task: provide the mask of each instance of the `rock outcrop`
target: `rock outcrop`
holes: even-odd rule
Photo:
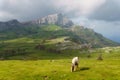
[[[73,22],[66,17],[61,14],[51,14],[53,15],[49,15],[39,19],[32,21],[29,22],[32,24],[40,25],[47,24],[55,24],[59,26],[66,27],[71,27],[73,24]]]

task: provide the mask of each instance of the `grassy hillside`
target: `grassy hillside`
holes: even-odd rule
[[[37,37],[37,36],[33,38],[34,37],[28,36],[30,37],[25,37],[8,40],[0,41],[0,79],[3,80],[119,80],[120,78],[120,68],[119,64],[120,60],[119,58],[120,54],[120,47],[109,47],[98,49],[72,49],[67,49],[59,50],[61,47],[64,48],[71,46],[73,47],[73,48],[77,46],[75,42],[70,41],[68,36],[64,35],[64,36],[60,34],[64,32],[64,31],[54,35],[59,35],[59,37],[53,38],[54,37],[51,38],[49,34],[53,34],[52,32],[48,34],[49,33],[46,33],[48,31],[48,27],[44,27],[45,32],[43,30],[38,33],[39,34],[43,34],[47,36],[48,37],[43,36]],[[71,63],[71,59],[75,56],[79,56],[80,59],[79,64],[80,64],[78,70],[75,72],[70,72]],[[61,30],[61,28],[57,29],[59,28],[57,26],[53,26],[56,28],[50,28],[50,31],[58,29],[59,30]],[[97,59],[102,53],[102,56],[103,60],[97,60]],[[40,30],[42,29],[38,29],[36,30]]]
[[[17,26],[12,27],[9,29],[5,29],[1,31],[0,32],[0,40],[10,40],[18,38],[22,38],[27,37],[34,39],[41,39],[45,40],[58,38],[63,37],[67,37],[65,36],[70,37],[67,39],[78,44],[84,45],[85,44],[91,44],[92,47],[98,47],[113,46],[118,46],[119,44],[112,41],[108,39],[107,39],[100,34],[97,33],[90,29],[79,26],[76,26],[72,28],[62,28],[61,26],[53,25],[55,24],[51,24],[47,25],[43,25],[39,26],[35,25],[31,25]]]
[[[120,78],[120,64],[119,66],[120,58],[120,47],[110,47],[111,46],[118,46],[119,44],[108,39],[90,29],[79,26],[67,27],[59,26],[52,24],[44,25],[40,25],[29,23],[21,23],[16,20],[12,20],[12,21],[5,22],[1,22],[0,27],[0,80],[119,80]],[[78,69],[74,72],[70,72],[71,63],[71,59],[77,55],[80,59],[79,64],[80,64]],[[100,48],[100,47],[104,47],[105,48]]]
[[[82,39],[84,39],[82,40],[87,42],[85,43],[89,43],[93,45],[93,47],[103,47],[110,46],[119,45],[119,44],[112,41],[106,38],[100,34],[95,32],[91,29],[85,28],[82,26],[76,26],[72,28],[73,33],[74,33]]]
[[[87,55],[88,55],[87,52],[83,51],[84,52],[72,50],[70,51],[65,51],[65,53],[63,54],[59,54],[43,51],[41,50],[35,51],[31,54],[22,56],[15,56],[8,59],[13,59],[11,60],[6,60],[0,61],[0,79],[3,80],[119,80],[120,78],[120,64],[119,66],[120,58],[119,60],[120,52],[120,48],[109,48],[105,49],[97,49],[92,52],[91,53],[91,57],[88,58]],[[71,62],[71,60],[73,56],[79,56],[80,60],[79,63],[79,67],[76,72],[70,72]],[[102,61],[96,60],[99,55],[99,53],[103,53],[103,59]],[[23,59],[24,60],[21,60],[19,59]],[[108,52],[106,51],[107,49],[108,51]]]

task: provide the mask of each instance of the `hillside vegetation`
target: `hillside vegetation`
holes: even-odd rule
[[[89,53],[87,51],[71,50],[62,51],[64,52],[61,54],[54,53],[41,50],[37,50],[33,51],[33,49],[31,53],[32,54],[22,55],[13,56],[6,59],[11,59],[9,60],[4,60],[0,61],[0,79],[3,80],[119,80],[120,78],[120,64],[119,66],[120,58],[119,60],[120,52],[120,48],[119,47],[117,48],[106,48],[93,50],[90,54],[90,57],[88,57]],[[75,56],[79,56],[80,60],[79,65],[79,69],[78,67],[77,71],[73,72],[70,71],[71,63],[71,58]],[[98,56],[102,53],[102,56],[103,60],[97,60]]]
[[[107,39],[100,34],[97,33],[90,29],[79,26],[76,26],[72,28],[63,28],[59,26],[51,24],[52,25],[33,26],[35,25],[31,26],[26,26],[21,28],[21,27],[12,28],[9,30],[10,29],[6,29],[0,32],[0,40],[2,41],[6,40],[10,40],[18,38],[22,38],[27,37],[33,39],[45,39],[43,40],[53,39],[61,37],[67,37],[65,36],[70,37],[67,40],[74,42],[78,44],[91,44],[93,48],[94,47],[98,47],[113,46],[118,46],[119,44],[112,41],[108,39]]]
[[[65,36],[67,37],[61,37],[61,38],[45,40],[38,38],[33,39],[24,37],[25,38],[20,38],[11,40],[1,41],[0,50],[0,54],[1,58],[0,63],[0,79],[3,80],[57,80],[83,80],[119,80],[120,78],[119,76],[120,72],[120,64],[119,66],[120,58],[119,60],[120,52],[120,47],[111,47],[92,49],[85,49],[87,48],[79,49],[65,49],[59,50],[59,46],[56,45],[56,43],[61,45],[64,40],[69,37]],[[75,56],[79,56],[80,60],[79,65],[79,67],[76,72],[72,72],[70,71],[71,63],[71,59]],[[98,60],[98,58],[101,54],[103,60]],[[72,47],[74,47],[73,44]],[[65,47],[67,46],[62,46]]]
[[[81,26],[79,26],[73,25],[73,22],[60,14],[53,14],[55,15],[51,15],[44,17],[44,18],[32,21],[21,23],[16,20],[12,20],[7,22],[0,22],[0,80],[119,80],[120,78],[120,64],[119,66],[120,58],[120,50],[119,43],[114,42],[106,38],[100,34],[95,32],[91,29],[85,28]],[[70,71],[71,65],[71,59],[77,55],[80,59],[79,63],[79,67],[76,72],[72,72]]]
[[[98,47],[115,46],[116,46],[120,45],[120,44],[112,41],[108,39],[101,35],[102,34],[97,33],[91,29],[80,26],[74,25],[74,23],[66,17],[64,15],[60,14],[53,14],[46,16],[42,18],[30,21],[24,22],[22,22],[22,23],[16,20],[12,20],[5,22],[0,22],[0,41],[16,39],[17,38],[23,38],[25,37],[33,39],[41,39],[45,40],[54,39],[62,37],[69,37],[65,40],[72,41],[74,43],[81,45],[88,45],[88,44],[95,48]]]

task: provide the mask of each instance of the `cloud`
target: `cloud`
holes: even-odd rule
[[[105,36],[109,38],[114,39],[115,37],[120,39],[120,35],[119,37],[120,31],[119,33],[120,27],[120,15],[119,17],[120,11],[120,0],[0,0],[0,21],[6,21],[10,19],[17,19],[20,21],[26,21],[35,19],[40,18],[49,14],[58,13],[62,13],[71,19],[76,23],[93,29],[97,32],[101,33]]]
[[[74,16],[87,16],[94,12],[94,11],[106,2],[106,0],[70,0],[72,1],[68,0],[61,0],[57,1],[54,1],[55,6],[60,9],[64,12],[69,14],[74,12]]]
[[[87,17],[88,18],[98,20],[117,21],[120,20],[120,15],[119,17],[120,11],[120,0],[33,0],[35,1],[31,0],[0,0],[0,20],[6,20],[11,18],[15,18],[20,20],[21,21],[31,20],[34,19],[39,18],[45,16],[49,14],[56,13],[56,12],[65,14],[66,15],[72,19],[75,18]]]
[[[120,15],[119,17],[120,11],[120,0],[107,0],[105,4],[97,9],[93,14],[89,16],[89,18],[99,20],[112,21],[119,21],[120,19]]]
[[[27,20],[31,19],[44,16],[50,14],[58,12],[62,12],[64,14],[68,15],[68,17],[72,17],[71,18],[79,16],[87,16],[94,12],[95,10],[105,3],[105,0],[70,0],[72,1],[68,0],[33,0],[35,1],[31,0],[0,0],[0,5],[1,3],[0,10],[0,20],[4,20],[11,18],[16,18],[20,20],[24,20],[22,21],[29,19]],[[5,13],[4,15],[2,14]]]
[[[33,0],[35,1],[31,0],[33,1],[29,0],[2,0],[0,3],[1,4],[3,5],[1,6],[0,7],[0,20],[7,20],[8,17],[8,19],[13,18],[15,18],[21,21],[31,20],[34,19],[39,18],[45,16],[49,14],[55,13],[58,11],[53,7],[53,3],[47,0]]]
[[[91,19],[93,20],[84,17],[78,18],[80,17],[73,19],[76,23],[77,24],[78,24],[85,27],[90,28],[97,32],[110,39],[115,41],[120,42],[120,34],[119,36],[120,32],[119,29],[120,31],[120,21],[111,21],[99,20]]]
[[[93,28],[96,32],[97,32],[102,34],[106,37],[110,39],[115,41],[120,42],[120,34],[119,36],[120,32],[119,29],[120,31],[120,21],[113,21],[115,22],[100,20],[102,21],[94,20],[96,21],[92,21],[90,22],[96,26]]]

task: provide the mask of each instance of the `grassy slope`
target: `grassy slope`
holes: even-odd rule
[[[42,60],[26,60],[28,61],[20,60],[10,60],[0,61],[0,79],[3,80],[104,80],[119,80],[120,78],[120,66],[119,64],[120,60],[117,56],[117,58],[106,58],[107,56],[106,54],[103,61],[98,61],[97,62],[96,57],[91,57],[93,58],[88,59],[84,57],[80,57],[80,63],[79,61],[80,67],[76,72],[71,73],[70,71],[71,61],[71,57],[66,58],[66,57],[63,56],[63,57],[59,59],[53,59],[52,61],[48,59]],[[55,55],[51,55],[54,57],[59,57]],[[46,56],[46,57],[47,58],[50,55]],[[45,56],[43,57],[45,58]]]
[[[116,45],[117,47],[118,43],[116,43],[106,38],[100,34],[95,32],[91,29],[85,28],[81,26],[75,26],[77,27],[73,27],[73,31],[75,34],[83,39],[84,39],[84,41],[88,42],[86,43],[90,43],[94,46],[92,47],[102,47],[111,46],[115,46]]]
[[[6,58],[11,60],[6,60],[0,61],[0,80],[104,80],[119,80],[120,78],[120,64],[119,66],[120,58],[119,60],[120,52],[120,48],[117,48],[119,49],[113,48],[109,49],[109,48],[95,50],[95,52],[92,52],[91,57],[92,58],[87,58],[88,54],[87,53],[89,52],[85,51],[73,50],[66,50],[59,54],[43,50],[37,50],[36,51],[35,46],[43,42],[43,38],[45,38],[46,39],[44,43],[47,47],[54,47],[56,43],[61,42],[63,42],[66,37],[68,36],[64,36],[69,34],[66,32],[57,26],[53,25],[52,25],[42,28],[44,30],[38,29],[38,30],[37,36],[35,32],[35,35],[33,34],[34,38],[26,37],[15,39],[3,41],[0,41],[0,52],[2,52],[4,50],[15,49],[15,50],[19,48],[26,49],[27,54],[25,55],[24,55],[13,56]],[[71,63],[71,58],[75,56],[79,56],[80,58],[80,60],[79,65],[80,63],[79,69],[75,72],[71,73],[70,71]],[[103,53],[103,61],[97,61],[96,58],[98,57],[99,53]],[[57,36],[59,36],[60,37],[56,39],[52,39]],[[31,29],[31,31],[29,31],[29,33],[33,33]],[[51,34],[53,35],[51,39]],[[64,32],[65,35],[63,35]],[[54,27],[49,27],[52,26]],[[54,36],[53,34],[54,32]]]
[[[36,44],[41,43],[42,40],[41,39],[37,39],[23,38],[19,38],[21,39],[9,40],[4,42],[3,47],[4,45],[3,49],[1,46],[0,50],[8,49],[13,48],[13,49],[18,48],[26,48],[28,52],[30,52],[31,53],[25,55],[21,55],[9,57],[10,60],[8,60],[0,61],[0,79],[3,80],[104,80],[119,80],[120,78],[120,66],[119,64],[120,60],[119,55],[120,57],[120,48],[109,48],[97,49],[91,53],[91,58],[87,58],[87,54],[88,55],[86,51],[70,50],[62,51],[64,52],[60,54],[52,53],[47,51],[39,50],[35,50],[34,47]],[[71,60],[73,56],[79,56],[80,58],[79,67],[80,67],[77,71],[72,73],[70,72]],[[51,45],[57,42],[63,41],[64,37],[57,39],[53,39],[48,41],[47,40],[45,44],[47,45],[51,44]],[[99,53],[103,53],[103,61],[97,61],[96,59]],[[51,47],[53,47],[52,45]]]
[[[19,38],[24,37],[28,37],[36,39],[38,38],[39,39],[50,39],[62,37],[67,36],[69,36],[69,39],[74,42],[81,44],[87,43],[88,44],[90,43],[93,47],[97,47],[112,46],[118,46],[119,44],[109,40],[105,38],[101,35],[97,33],[96,34],[93,30],[89,29],[79,26],[74,27],[72,28],[73,30],[72,32],[71,29],[66,29],[62,28],[59,26],[52,24],[48,24],[50,25],[44,25],[38,26],[34,25],[28,26],[20,26],[5,30],[1,32],[0,33],[0,40],[7,40]]]

